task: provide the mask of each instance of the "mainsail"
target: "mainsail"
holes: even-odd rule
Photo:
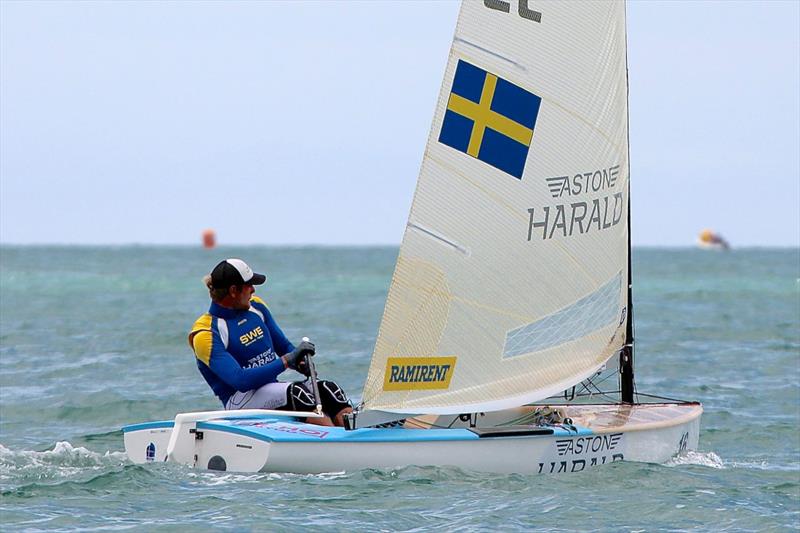
[[[363,394],[365,409],[413,413],[454,413],[498,410],[546,398],[589,377],[623,346],[628,316],[628,205],[627,86],[625,8],[622,2],[542,2],[488,0],[463,2],[416,189]]]

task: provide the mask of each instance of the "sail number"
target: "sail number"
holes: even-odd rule
[[[539,23],[541,23],[542,12],[541,12],[530,9],[528,0],[518,0],[518,13],[520,17]],[[505,0],[484,0],[485,7],[495,10],[501,11],[506,13],[510,13],[510,2]]]

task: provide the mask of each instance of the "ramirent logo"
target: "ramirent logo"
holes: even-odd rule
[[[383,391],[449,389],[457,357],[453,356],[446,357],[390,357],[387,361]]]

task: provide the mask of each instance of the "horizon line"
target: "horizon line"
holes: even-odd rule
[[[200,243],[145,243],[135,242],[113,243],[51,243],[35,242],[31,243],[9,242],[0,242],[0,247],[5,248],[18,247],[23,248],[42,248],[46,247],[63,248],[140,248],[144,247],[161,248],[172,248],[205,249],[212,251],[216,249],[237,248],[375,248],[399,248],[402,243],[243,243],[221,244],[211,248],[206,248]],[[735,246],[731,246],[730,251],[746,249],[763,249],[767,248],[780,249],[800,249],[800,244],[743,244]],[[686,249],[700,249],[696,243],[679,244],[654,244],[650,243],[638,244],[634,243],[631,248]]]

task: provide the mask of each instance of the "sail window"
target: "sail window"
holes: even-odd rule
[[[581,338],[590,333],[613,323],[618,317],[620,295],[622,280],[621,270],[613,279],[589,295],[552,314],[534,322],[512,330],[507,333],[503,357],[508,358],[539,351]]]

